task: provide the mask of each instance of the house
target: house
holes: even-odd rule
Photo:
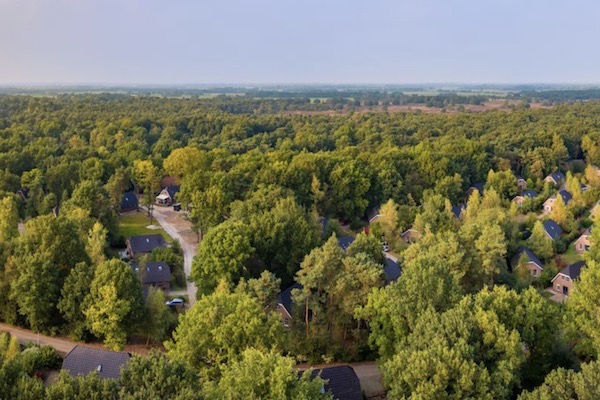
[[[143,289],[147,289],[150,287],[160,288],[164,291],[170,290],[171,271],[169,265],[163,261],[153,262],[146,262],[145,269],[140,270],[139,266],[136,262],[132,264],[134,271],[141,281]]]
[[[565,295],[563,296],[567,296],[572,293],[576,285],[576,281],[579,277],[581,270],[585,265],[585,261],[579,261],[562,269],[552,280],[552,286],[555,292]]]
[[[563,200],[565,205],[569,205],[568,204],[572,198],[572,197],[571,193],[566,190],[560,190],[559,192],[554,194],[546,200],[543,204],[543,212],[546,213],[551,213],[553,209],[557,196],[559,195],[561,196]]]
[[[179,186],[174,185],[170,185],[165,187],[156,198],[156,204],[162,206],[169,206],[176,203],[176,194],[180,191]]]
[[[464,204],[460,204],[455,206],[454,207],[453,205],[451,210],[454,216],[459,219],[462,217],[463,213],[466,209],[466,207]]]
[[[109,379],[118,379],[122,368],[125,367],[131,355],[125,352],[115,352],[98,348],[87,347],[85,346],[77,345],[64,357],[62,369],[66,370],[71,376],[75,377],[79,375],[87,375],[93,372],[97,372],[100,378]]]
[[[527,187],[527,183],[525,179],[520,176],[517,176],[517,184],[518,188],[520,191],[524,191]]]
[[[159,248],[164,248],[168,247],[166,242],[162,235],[158,234],[154,234],[150,235],[145,235],[133,236],[127,239],[127,252],[130,258],[134,258],[139,255],[151,253],[154,249]]]
[[[565,175],[561,172],[556,171],[550,174],[544,178],[544,181],[552,184],[556,187],[559,187],[565,180]]]
[[[135,211],[139,210],[138,209],[138,199],[136,195],[133,191],[131,191],[123,194],[120,207],[120,212]]]
[[[527,247],[522,246],[517,249],[517,251],[510,260],[510,265],[513,272],[519,267],[519,262],[524,254],[527,261],[527,267],[531,275],[536,278],[540,276],[543,270],[543,264],[535,254]]]
[[[284,327],[289,327],[291,323],[293,318],[292,313],[293,304],[292,297],[292,291],[295,289],[302,290],[303,286],[299,283],[295,283],[291,285],[291,286],[279,293],[277,300],[278,300],[277,311],[281,318]]]
[[[417,230],[411,228],[407,230],[400,235],[403,240],[407,243],[409,244],[411,243],[415,243],[420,239],[421,235]]]
[[[372,224],[375,220],[381,216],[379,207],[372,209],[367,215],[368,220],[369,224]]]
[[[478,182],[473,184],[472,184],[471,188],[470,186],[466,193],[466,198],[468,199],[475,190],[477,190],[481,196],[483,194],[485,185],[485,182]]]
[[[20,196],[23,200],[27,200],[29,196],[29,188],[24,187],[19,189],[16,192],[16,194]]]
[[[338,243],[341,248],[345,251],[346,251],[349,246],[354,242],[354,237],[350,236],[346,236],[338,238]]]
[[[584,252],[588,251],[591,245],[590,238],[591,232],[591,228],[587,228],[583,233],[575,242],[575,251],[580,254],[584,253]]]
[[[394,260],[386,256],[385,260],[384,271],[386,283],[390,283],[396,281],[401,274],[401,269],[398,263]]]
[[[554,221],[551,219],[547,219],[543,224],[544,229],[546,234],[549,239],[553,240],[557,239],[561,236],[563,232],[559,225]]]
[[[323,391],[326,393],[331,393],[332,397],[337,400],[363,400],[363,395],[359,380],[352,367],[346,365],[338,366],[319,369],[314,369],[312,372],[312,377],[314,378],[320,374],[321,378],[328,381],[324,386]]]
[[[520,207],[522,207],[522,206],[525,201],[525,200],[530,199],[537,197],[537,193],[535,191],[531,190],[523,190],[521,193],[511,200],[514,202]]]

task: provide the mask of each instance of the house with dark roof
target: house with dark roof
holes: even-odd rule
[[[350,236],[346,236],[338,238],[338,243],[341,248],[345,251],[346,251],[349,246],[354,242],[354,237]]]
[[[527,190],[523,190],[519,195],[515,196],[512,200],[514,202],[520,207],[522,207],[523,203],[528,199],[532,199],[536,197],[537,197],[537,193],[534,191],[529,189]]]
[[[160,206],[169,206],[176,203],[176,196],[180,189],[178,185],[169,185],[164,188],[156,198],[156,204]]]
[[[385,257],[384,271],[386,283],[390,283],[396,281],[402,273],[399,264],[395,261],[388,257]]]
[[[326,393],[330,393],[335,400],[363,400],[363,395],[359,380],[352,367],[345,365],[346,366],[327,367],[329,368],[316,369],[312,371],[312,376],[313,378],[319,375],[323,379],[328,381],[324,386],[323,391]]]
[[[302,290],[303,286],[298,283],[294,283],[289,287],[279,293],[277,300],[278,300],[277,311],[281,318],[284,327],[289,327],[292,322],[293,316],[292,314],[293,308],[292,291],[295,289]]]
[[[579,261],[562,269],[552,280],[552,284],[553,290],[565,296],[567,296],[572,293],[575,288],[577,279],[579,278],[582,269],[585,265],[585,261]]]
[[[109,379],[119,379],[121,368],[125,367],[131,355],[125,352],[115,352],[99,348],[95,348],[77,345],[64,357],[62,369],[66,370],[71,376],[75,377],[79,375],[85,376],[96,371],[100,378]]]
[[[513,272],[521,265],[519,263],[524,254],[526,261],[526,266],[532,276],[536,278],[540,276],[543,270],[543,263],[539,259],[528,247],[520,246],[515,254],[511,257],[510,262],[511,268]]]
[[[527,187],[527,183],[525,179],[523,177],[519,176],[517,176],[517,184],[518,188],[520,191],[524,191]]]
[[[475,182],[477,183],[473,183],[469,188],[466,193],[466,198],[467,200],[476,189],[480,195],[483,195],[485,184],[485,182]]]
[[[588,251],[591,245],[590,237],[591,235],[591,228],[587,228],[582,234],[575,242],[575,251],[579,254],[586,253],[584,252]]]
[[[134,271],[139,278],[143,288],[147,290],[150,287],[161,288],[164,292],[170,289],[171,270],[169,266],[166,262],[160,261],[156,262],[152,261],[145,262],[145,268],[140,269],[139,265],[136,263],[131,264]]]
[[[130,258],[134,258],[139,255],[151,253],[154,249],[159,248],[164,248],[168,247],[166,242],[162,235],[158,234],[154,234],[150,235],[143,235],[133,236],[126,240],[127,248],[127,252]]]
[[[558,239],[562,234],[563,232],[559,225],[554,221],[551,219],[547,219],[543,224],[545,232],[548,238],[552,240]]]
[[[551,213],[553,209],[557,196],[561,196],[565,205],[569,205],[567,204],[572,200],[572,196],[571,193],[566,190],[560,190],[559,192],[554,194],[546,200],[543,204],[543,209],[544,213]]]
[[[565,180],[565,175],[561,172],[556,171],[550,174],[544,178],[544,181],[554,185],[555,187],[559,187]]]
[[[459,219],[463,216],[463,212],[466,210],[466,206],[463,204],[459,204],[451,207],[453,208],[451,209],[452,213],[455,217]]]
[[[23,200],[27,200],[29,197],[29,188],[25,187],[22,187],[16,191],[16,194],[20,196]]]
[[[376,221],[376,219],[380,217],[381,216],[379,207],[378,207],[371,210],[367,213],[367,216],[369,224],[370,224]]]
[[[138,199],[136,195],[133,191],[131,191],[123,194],[120,207],[120,212],[124,212],[138,210]]]

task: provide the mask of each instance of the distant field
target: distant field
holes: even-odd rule
[[[136,235],[155,234],[161,234],[167,241],[171,240],[170,236],[161,228],[157,229],[151,229],[146,227],[150,225],[150,221],[145,210],[140,212],[136,212],[128,213],[119,217],[119,231],[125,238]],[[160,226],[155,219],[152,224],[155,225]]]

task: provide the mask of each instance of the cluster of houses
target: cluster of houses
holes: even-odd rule
[[[152,234],[150,235],[143,235],[133,236],[127,239],[127,255],[132,260],[131,264],[134,271],[141,281],[143,291],[145,294],[150,287],[159,288],[166,292],[170,289],[171,275],[171,268],[165,261],[147,261],[142,268],[137,261],[141,256],[151,254],[154,249],[169,247],[162,234]]]
[[[127,364],[131,357],[131,354],[126,352],[116,352],[94,347],[77,345],[64,357],[62,368],[74,377],[81,376],[85,376],[91,373],[96,373],[100,379],[119,379],[123,369],[127,368]],[[312,374],[313,378],[319,375],[323,379],[327,381],[322,390],[331,393],[334,399],[343,400],[362,400],[363,396],[359,380],[354,370],[347,365],[317,369],[313,369]]]

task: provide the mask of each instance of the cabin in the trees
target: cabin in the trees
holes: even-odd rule
[[[354,237],[350,236],[346,236],[338,238],[338,243],[341,248],[345,251],[346,251],[349,246],[354,242]]]
[[[23,200],[27,200],[29,197],[29,188],[25,187],[22,187],[16,191],[16,194],[20,196]]]
[[[115,352],[98,348],[94,348],[77,345],[64,357],[62,368],[68,372],[71,376],[75,377],[79,375],[85,376],[96,371],[100,378],[109,379],[119,379],[121,368],[125,367],[131,355],[125,352]]]
[[[386,283],[390,283],[394,282],[398,279],[401,274],[401,269],[398,263],[387,256],[385,259],[384,271]]]
[[[567,205],[571,201],[572,197],[571,193],[566,190],[560,190],[559,192],[554,194],[546,200],[543,204],[543,209],[544,213],[551,213],[554,207],[554,204],[557,198],[557,196],[561,196],[563,200],[565,205]]]
[[[565,175],[561,172],[556,171],[550,174],[544,178],[544,181],[554,185],[555,187],[559,187],[565,180]]]
[[[377,207],[368,212],[367,216],[369,224],[371,224],[374,222],[381,216],[380,209],[381,208]]]
[[[405,231],[400,235],[403,240],[408,244],[415,243],[421,238],[421,233],[416,230],[411,228]]]
[[[529,190],[524,190],[518,195],[511,200],[519,206],[517,207],[522,207],[525,200],[530,199],[537,197],[537,193],[535,191],[528,189]]]
[[[519,191],[524,191],[527,187],[527,181],[523,178],[519,176],[517,176],[517,184]]]
[[[159,248],[164,248],[169,247],[162,235],[158,234],[153,234],[151,235],[145,235],[133,236],[127,239],[127,252],[130,258],[134,258],[140,255],[147,254],[151,253],[154,249]]]
[[[460,204],[458,205],[452,206],[452,208],[451,210],[453,215],[458,219],[462,218],[463,214],[464,216],[464,211],[466,210],[466,206],[464,204]]]
[[[136,195],[133,191],[130,191],[123,194],[120,207],[120,212],[137,211],[138,209],[138,199]]]
[[[466,198],[468,199],[475,190],[477,190],[481,196],[483,194],[485,185],[485,182],[478,182],[473,184],[472,184],[471,188],[470,186],[466,193]]]
[[[543,264],[535,254],[527,247],[521,246],[513,256],[510,261],[510,264],[513,272],[520,267],[520,262],[523,257],[526,263],[526,267],[529,271],[532,276],[536,278],[540,276],[543,270]]]
[[[324,385],[323,392],[330,393],[335,400],[361,400],[364,398],[358,377],[351,366],[345,365],[347,366],[339,366],[320,369],[314,369],[312,372],[312,378],[317,377],[320,373],[320,377],[329,382]]]
[[[291,284],[291,286],[280,292],[277,298],[278,303],[277,306],[277,313],[279,314],[284,327],[288,327],[291,325],[293,317],[293,306],[292,293],[294,289],[300,290],[304,289],[302,285],[298,283]],[[312,318],[312,310],[308,310],[308,317],[310,321]]]
[[[578,279],[582,269],[585,265],[585,261],[579,261],[564,268],[552,279],[552,283],[554,291],[563,295],[567,296],[571,294],[575,288],[576,284],[576,280]]]
[[[157,262],[149,261],[145,263],[145,268],[141,268],[137,263],[133,263],[132,266],[136,275],[140,280],[142,287],[146,290],[151,287],[159,288],[167,292],[170,288],[171,271],[169,266],[167,263],[160,261]]]
[[[589,249],[591,245],[590,238],[591,232],[591,228],[587,228],[582,234],[575,242],[575,251],[580,254],[584,253],[589,250]]]
[[[176,195],[179,191],[179,186],[174,185],[170,185],[165,187],[156,198],[156,204],[160,206],[169,206],[176,203]]]
[[[553,220],[551,219],[547,219],[543,224],[544,229],[547,236],[550,240],[555,240],[557,239],[561,236],[563,232],[559,225]]]

